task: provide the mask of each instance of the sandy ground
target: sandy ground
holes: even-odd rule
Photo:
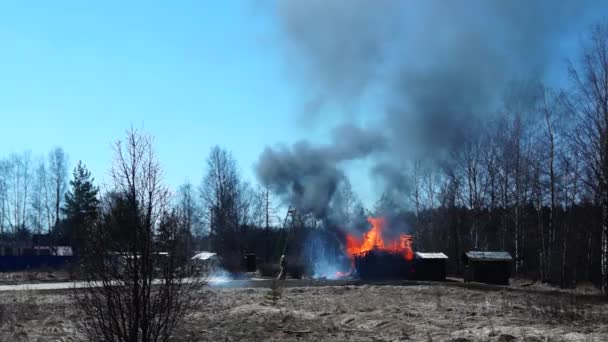
[[[252,287],[241,287],[207,288],[203,292],[207,302],[201,309],[185,318],[185,323],[175,334],[174,341],[450,341],[455,342],[478,341],[608,341],[608,305],[594,289],[585,288],[574,291],[557,291],[542,285],[521,286],[521,282],[508,287],[457,283],[393,283],[389,285],[351,283],[288,281],[275,302],[270,297],[269,281],[249,282]],[[85,341],[78,329],[78,314],[71,303],[67,292],[27,290],[0,292],[0,341]],[[238,286],[248,286],[245,281]]]

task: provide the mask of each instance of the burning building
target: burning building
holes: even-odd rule
[[[413,267],[414,253],[412,247],[413,240],[411,235],[405,234],[401,234],[392,238],[387,237],[385,233],[386,220],[382,217],[370,217],[367,221],[371,224],[371,228],[360,238],[351,234],[346,234],[346,252],[351,261],[351,266],[356,272],[358,276],[364,279],[387,279],[392,278],[405,279],[409,279],[413,278],[415,272]]]

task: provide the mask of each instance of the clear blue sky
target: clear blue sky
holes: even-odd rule
[[[147,130],[155,136],[160,159],[165,168],[167,181],[174,188],[187,179],[198,185],[204,169],[204,161],[212,145],[218,144],[232,151],[247,179],[253,180],[252,166],[265,145],[281,141],[289,142],[297,138],[297,123],[291,115],[299,104],[293,99],[272,38],[276,33],[272,17],[259,11],[252,3],[243,1],[180,1],[170,6],[153,1],[100,1],[94,4],[88,1],[25,1],[0,5],[0,40],[2,47],[0,58],[0,157],[30,149],[34,157],[45,154],[54,146],[62,146],[69,155],[71,167],[80,159],[87,164],[97,179],[102,180],[108,169],[112,154],[111,145],[130,125]]]

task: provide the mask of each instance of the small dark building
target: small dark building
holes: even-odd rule
[[[256,263],[257,259],[256,254],[250,253],[245,255],[244,260],[245,260],[246,272],[254,272],[257,270],[257,266]]]
[[[375,249],[370,251],[365,252],[355,255],[354,260],[355,269],[358,275],[362,279],[371,280],[394,279],[413,279],[414,273],[413,262],[406,260],[403,255]]]
[[[478,282],[494,284],[508,285],[512,266],[512,256],[507,252],[470,251],[463,254],[463,262],[465,266],[464,281],[467,282]]]
[[[416,279],[421,280],[427,280],[444,281],[446,277],[446,270],[448,257],[442,253],[427,253],[415,252],[415,273]]]

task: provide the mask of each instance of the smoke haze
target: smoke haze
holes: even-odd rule
[[[402,171],[413,155],[425,155],[440,159],[461,148],[467,139],[474,139],[485,123],[498,109],[506,89],[515,81],[542,81],[551,66],[562,61],[557,53],[562,36],[586,29],[590,23],[588,14],[608,7],[599,0],[567,1],[539,0],[484,1],[480,0],[405,1],[327,0],[288,0],[277,2],[274,8],[280,26],[282,49],[309,103],[310,116],[330,103],[352,108],[366,99],[380,110],[367,113],[349,111],[339,114],[346,123],[334,130],[333,145],[319,146],[307,141],[300,141],[291,147],[267,148],[260,157],[256,171],[260,181],[274,189],[288,202],[303,210],[323,216],[337,186],[345,177],[339,166],[342,161],[366,158],[372,160],[371,175],[382,179],[387,187],[408,190],[408,182]],[[354,126],[353,122],[366,122],[365,127]]]
[[[284,202],[295,207],[303,213],[313,213],[316,217],[321,218],[326,216],[326,211],[339,184],[345,177],[343,171],[339,168],[339,164],[345,161],[363,158],[377,151],[383,150],[386,146],[385,138],[378,132],[359,128],[351,125],[344,125],[334,128],[332,142],[327,145],[313,145],[306,141],[297,142],[292,147],[282,146],[274,148],[267,147],[260,156],[256,169],[257,177],[263,185],[268,187],[281,196]]]

